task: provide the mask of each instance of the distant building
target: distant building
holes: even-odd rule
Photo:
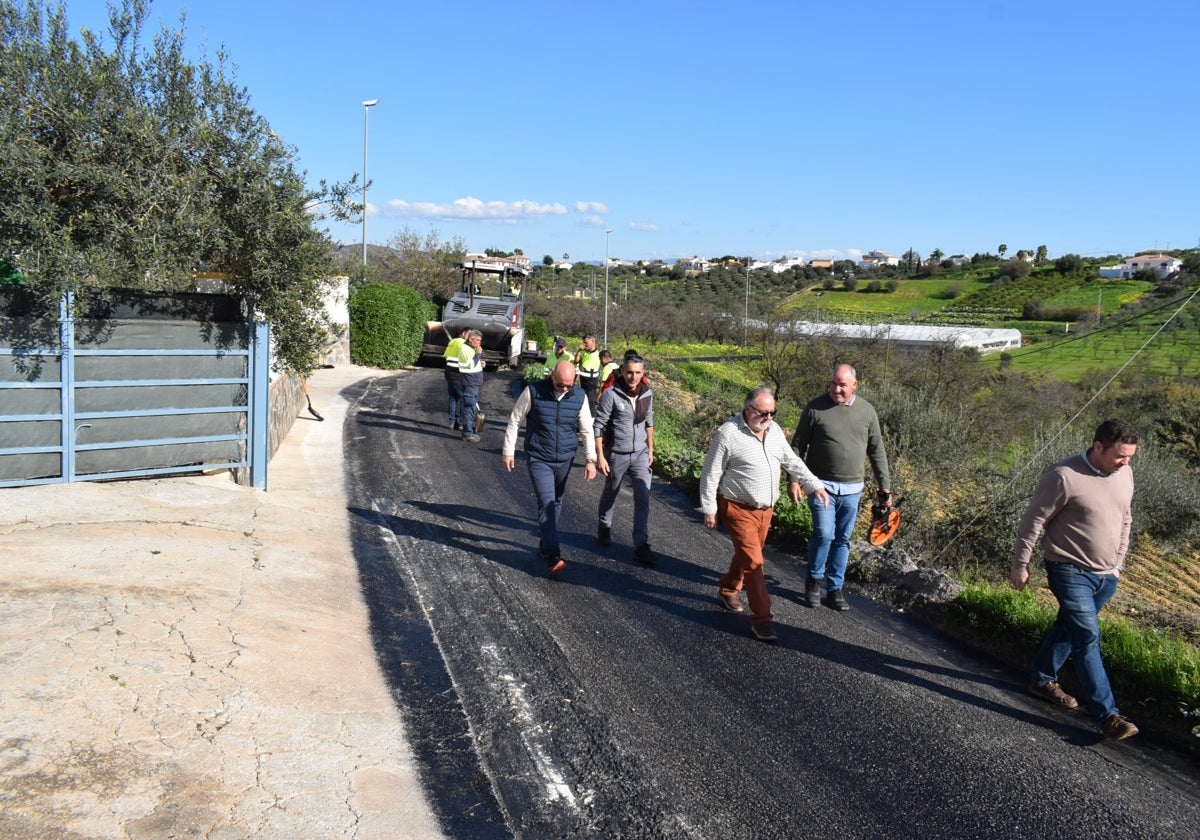
[[[809,267],[820,269],[832,270],[834,261],[831,259],[814,259],[809,262]]]
[[[959,267],[971,263],[971,257],[963,254],[957,254],[947,257],[954,267]]]
[[[900,266],[900,258],[886,252],[874,250],[860,258],[859,263],[860,267],[867,269],[874,268],[882,265],[895,266]]]
[[[1099,276],[1103,278],[1115,278],[1130,279],[1136,271],[1149,268],[1157,271],[1160,278],[1164,278],[1182,269],[1182,260],[1166,254],[1156,253],[1154,254],[1144,254],[1129,258],[1122,265],[1100,267]]]
[[[695,256],[690,258],[681,259],[676,262],[677,266],[688,272],[695,272],[700,273],[709,271],[712,267],[711,262]]]

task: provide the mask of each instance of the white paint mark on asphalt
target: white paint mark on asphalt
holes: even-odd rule
[[[504,672],[497,647],[492,643],[481,648],[485,658],[495,666],[486,678],[507,700],[514,713],[514,721],[518,724],[521,740],[531,760],[544,782],[548,798],[578,810],[578,802],[560,767],[554,761],[549,745],[550,740],[543,726],[536,722],[532,707],[525,694],[524,687],[512,674]]]

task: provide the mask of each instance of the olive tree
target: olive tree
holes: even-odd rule
[[[191,289],[197,269],[219,273],[273,325],[279,362],[302,375],[310,372],[330,333],[322,302],[331,283],[333,245],[319,223],[330,216],[349,220],[362,210],[350,200],[355,181],[309,189],[294,164],[295,153],[251,106],[248,92],[237,84],[226,53],[219,49],[215,61],[186,59],[182,16],[178,30],[163,28],[146,44],[142,38],[150,0],[120,0],[109,5],[108,38],[86,29],[72,39],[64,7],[44,0],[0,0],[0,255],[16,267],[28,289],[49,309],[64,293],[118,288],[171,292]]]

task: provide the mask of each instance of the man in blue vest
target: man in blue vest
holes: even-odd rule
[[[590,481],[596,477],[596,451],[592,431],[593,419],[586,395],[575,384],[575,368],[572,360],[564,360],[556,363],[549,377],[530,384],[517,399],[509,419],[502,450],[504,468],[510,472],[514,469],[516,440],[522,420],[526,422],[525,447],[529,472],[538,506],[539,554],[553,576],[566,567],[559,540],[558,523],[567,481],[582,437],[585,445],[586,457],[585,480]]]

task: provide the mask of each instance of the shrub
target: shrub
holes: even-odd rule
[[[352,361],[356,364],[387,369],[394,369],[413,364],[419,359],[426,321],[437,316],[436,307],[409,288],[395,284],[378,283],[363,287],[354,293],[349,302],[351,350]]]
[[[858,280],[851,276],[849,276],[843,279],[843,285],[846,291],[854,292],[858,286]]]
[[[524,322],[526,341],[535,341],[540,352],[547,352],[551,349],[551,343],[552,339],[545,322],[544,318],[536,317],[526,317]]]
[[[544,364],[533,363],[525,365],[521,370],[521,377],[523,382],[527,384],[531,384],[551,376],[551,368]]]
[[[1017,259],[1002,261],[999,270],[999,277],[1014,280],[1019,280],[1029,276],[1032,270],[1031,265],[1023,260]]]
[[[1054,264],[1057,271],[1061,274],[1068,274],[1077,273],[1083,270],[1085,266],[1083,258],[1076,254],[1067,254],[1055,260]]]
[[[879,279],[871,279],[867,285],[867,291],[871,293],[876,293],[882,291],[883,285]]]
[[[899,279],[893,277],[887,280],[885,285],[886,289],[889,293],[894,293],[899,289],[900,283]]]

